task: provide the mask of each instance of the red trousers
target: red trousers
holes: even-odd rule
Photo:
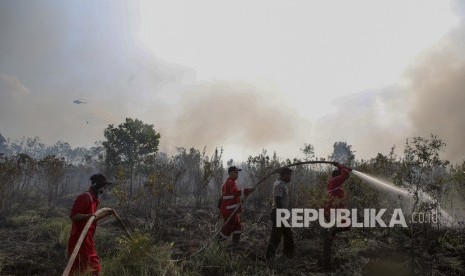
[[[76,258],[71,269],[70,275],[80,274],[86,272],[91,272],[93,276],[94,275],[98,275],[101,269],[98,258],[97,253],[94,249],[90,249],[92,250],[88,252],[83,252],[82,247],[81,249],[76,257]]]
[[[221,230],[221,234],[223,237],[224,238],[228,237],[232,234],[240,234],[241,232],[241,225],[240,218],[238,214],[235,214],[229,221],[228,223],[224,224]],[[228,220],[229,216],[223,216],[225,222]]]

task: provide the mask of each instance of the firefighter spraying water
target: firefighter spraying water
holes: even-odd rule
[[[273,197],[274,203],[271,215],[272,227],[271,235],[267,246],[266,259],[273,260],[282,238],[284,237],[284,245],[283,254],[291,259],[294,255],[294,239],[290,226],[278,226],[276,222],[276,210],[287,210],[289,206],[288,187],[293,171],[291,167],[308,164],[328,164],[338,167],[332,173],[327,185],[327,199],[321,214],[323,221],[335,220],[329,216],[330,211],[345,209],[345,203],[344,182],[353,174],[369,183],[396,193],[404,195],[411,195],[408,191],[345,166],[336,162],[322,161],[306,161],[292,164],[274,170],[259,181],[252,188],[238,189],[235,182],[241,169],[234,166],[228,168],[228,177],[222,188],[222,193],[219,203],[219,207],[224,220],[221,228],[196,252],[182,259],[172,261],[176,262],[191,258],[201,252],[215,239],[220,241],[232,236],[233,245],[235,249],[239,243],[241,231],[240,213],[247,198],[255,189],[273,175],[279,174],[278,180],[274,182]],[[98,195],[103,188],[109,183],[103,175],[93,175],[91,178],[92,184],[89,191],[79,196],[76,200],[70,216],[73,222],[68,252],[70,257],[68,265],[63,275],[72,275],[76,272],[91,271],[93,275],[98,275],[100,268],[92,237],[98,220],[112,214],[121,222],[128,236],[131,236],[115,212],[109,208],[103,208],[97,211]],[[332,244],[338,233],[351,230],[351,225],[341,227],[337,224],[324,229],[323,244],[322,265],[326,268],[331,268],[331,250]],[[428,198],[426,194],[422,198]],[[364,215],[368,218],[368,212]],[[344,219],[340,219],[343,224]]]
[[[344,191],[343,184],[349,177],[352,169],[336,162],[334,162],[331,164],[338,168],[332,171],[332,177],[327,185],[328,198],[325,207],[325,220],[329,221],[330,217],[330,209],[340,209],[345,208],[344,197]],[[323,264],[325,268],[331,268],[331,249],[333,241],[337,233],[350,230],[350,227],[334,227],[325,231],[323,251]]]

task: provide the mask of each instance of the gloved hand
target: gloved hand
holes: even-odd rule
[[[337,167],[338,167],[339,163],[335,162],[331,162],[331,164]]]

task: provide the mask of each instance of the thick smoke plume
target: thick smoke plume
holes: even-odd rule
[[[447,145],[444,157],[454,162],[459,162],[465,158],[465,110],[464,106],[465,102],[465,24],[462,24],[458,29],[423,56],[419,60],[408,72],[410,103],[409,115],[412,121],[415,133],[424,136],[432,133],[442,138]]]
[[[213,81],[199,85],[183,95],[177,107],[178,113],[175,118],[173,126],[170,130],[168,140],[172,137],[177,137],[173,139],[178,145],[204,147],[202,146],[216,147],[221,146],[226,143],[239,145],[252,148],[264,148],[272,144],[287,143],[293,140],[297,130],[296,121],[301,119],[289,109],[277,95],[247,83],[228,81]]]

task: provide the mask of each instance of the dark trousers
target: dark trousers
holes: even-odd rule
[[[290,227],[284,227],[282,224],[281,227],[277,227],[276,218],[276,209],[273,209],[271,213],[272,229],[270,238],[267,249],[266,256],[267,259],[274,258],[277,249],[281,241],[281,237],[284,236],[283,247],[283,254],[291,258],[294,254],[294,242],[293,235],[292,231]]]
[[[337,233],[343,232],[352,230],[351,229],[350,225],[349,227],[344,227],[338,228],[334,227],[329,229],[324,229],[323,250],[323,266],[328,269],[331,267],[331,249],[333,241],[335,238]]]

